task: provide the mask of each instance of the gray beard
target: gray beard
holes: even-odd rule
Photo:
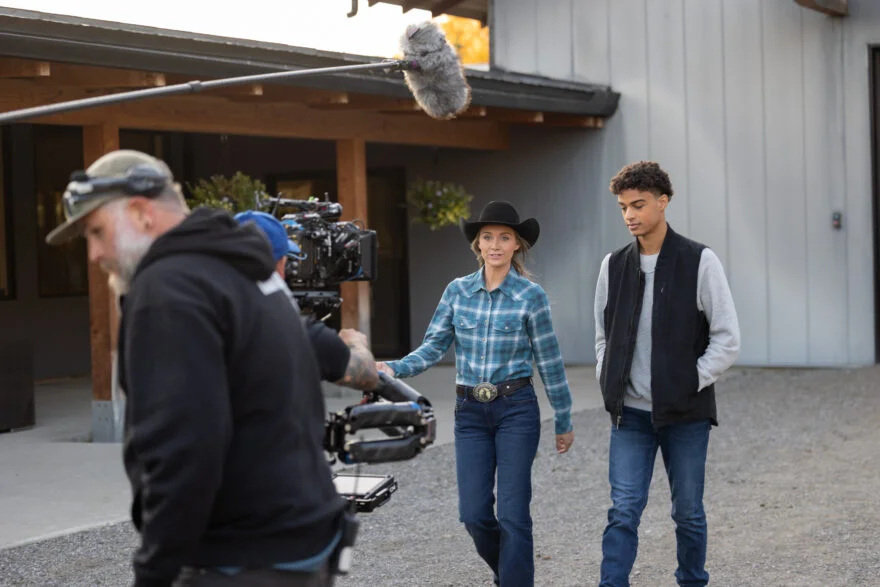
[[[130,283],[125,281],[118,275],[114,273],[110,273],[108,279],[108,284],[111,290],[117,297],[122,296],[127,294],[130,288]]]
[[[139,264],[153,243],[155,238],[142,234],[138,234],[123,220],[117,224],[117,231],[116,246],[118,258],[118,264],[114,271],[109,272],[108,284],[117,296],[126,294],[130,290],[131,284]]]

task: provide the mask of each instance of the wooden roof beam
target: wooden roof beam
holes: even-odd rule
[[[406,99],[395,99],[377,95],[355,94],[350,94],[346,102],[318,104],[312,106],[317,109],[332,110],[363,111],[390,112],[410,112],[417,113],[422,111],[420,107],[414,100]]]
[[[803,7],[821,12],[830,16],[848,16],[848,0],[794,0],[797,4]]]
[[[54,86],[62,86],[101,89],[106,88],[134,88],[157,87],[166,86],[166,76],[162,73],[151,72],[61,63],[52,63],[50,75],[39,79],[41,83],[50,84]]]
[[[602,128],[605,120],[600,117],[572,115],[568,114],[550,113],[544,113],[544,124],[550,126],[572,127],[579,128]]]
[[[424,8],[422,0],[404,0],[401,4],[402,8],[402,12],[405,13],[413,9],[422,9]]]
[[[242,93],[238,94],[212,90],[204,95],[215,95],[228,97],[235,101],[265,104],[273,103],[278,104],[298,104],[317,108],[321,108],[326,106],[341,107],[347,103],[348,98],[346,93],[342,92],[329,93],[325,94],[307,91],[282,92],[272,91],[270,87],[263,86],[260,94],[255,93],[249,94]]]
[[[468,109],[461,113],[458,117],[461,118],[486,118],[488,110],[485,106],[478,106],[470,105]]]
[[[432,17],[437,17],[446,13],[450,10],[462,3],[465,0],[441,0],[435,4],[431,7]]]
[[[231,86],[223,88],[218,88],[209,92],[213,95],[220,96],[236,99],[240,98],[247,99],[261,99],[264,95],[264,86],[261,84],[247,84],[238,86]]]
[[[502,108],[488,108],[486,118],[502,122],[521,124],[542,124],[544,121],[544,113],[540,112],[517,110]]]
[[[311,106],[316,106],[328,104],[348,104],[350,100],[350,96],[347,92],[341,91],[333,91],[309,88],[295,87],[278,87],[273,89],[273,96],[277,88],[277,95],[292,99],[303,104]]]
[[[44,61],[6,57],[0,59],[0,78],[31,78],[48,77],[51,73],[51,63]]]
[[[203,90],[203,93],[207,95],[222,96],[232,98],[243,98],[262,97],[265,92],[264,84],[246,84],[231,86],[209,90]],[[195,81],[193,77],[174,74],[165,74],[165,81],[167,85],[176,85]],[[207,80],[197,80],[201,82]]]
[[[344,92],[317,89],[269,83],[265,84],[260,83],[204,90],[199,94],[207,96],[220,96],[229,98],[236,101],[264,103],[296,103],[308,105],[347,104],[349,99],[348,94]],[[167,75],[167,81],[169,85],[193,81],[192,77],[177,75]]]

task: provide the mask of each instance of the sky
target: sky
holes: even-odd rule
[[[400,6],[381,4],[369,7],[367,0],[359,0],[358,14],[351,19],[345,15],[351,10],[352,0],[245,0],[241,2],[229,2],[224,6],[220,0],[149,0],[141,2],[117,0],[0,0],[0,6],[185,31],[379,57],[392,57],[397,51],[399,38],[408,24],[431,19],[430,11],[411,10],[404,15]]]

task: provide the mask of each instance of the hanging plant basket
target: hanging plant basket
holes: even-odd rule
[[[195,186],[188,183],[187,187],[195,203],[194,207],[207,207],[224,209],[233,214],[246,210],[259,209],[259,199],[266,196],[266,186],[261,182],[246,175],[239,171],[230,178],[220,175],[211,176],[208,180],[200,179]]]
[[[408,187],[407,199],[415,210],[413,222],[426,224],[432,230],[438,230],[446,226],[457,225],[460,219],[470,217],[470,203],[473,198],[461,185],[435,180],[427,180],[419,177]]]

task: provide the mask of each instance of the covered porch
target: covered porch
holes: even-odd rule
[[[223,137],[257,137],[321,142],[332,146],[325,164],[334,171],[336,196],[344,209],[344,219],[360,219],[370,227],[375,223],[368,213],[368,151],[375,146],[482,151],[506,151],[513,126],[598,129],[616,108],[618,96],[607,87],[555,81],[494,71],[467,71],[474,96],[469,110],[454,121],[435,121],[424,114],[410,95],[400,73],[381,72],[300,78],[271,84],[252,84],[191,95],[159,97],[39,117],[4,129],[6,161],[15,156],[14,164],[5,166],[4,200],[13,204],[35,185],[15,178],[23,173],[21,153],[15,154],[10,138],[30,124],[81,129],[81,169],[108,151],[120,148],[127,133],[185,133]],[[123,91],[279,70],[292,70],[369,62],[366,58],[263,43],[215,37],[9,9],[0,9],[0,109],[7,111]],[[113,416],[115,391],[113,372],[117,315],[105,276],[96,266],[87,267],[90,381],[92,390],[92,437],[96,442],[119,439]],[[369,282],[342,284],[341,326],[360,329],[369,336],[373,306]],[[7,257],[25,261],[8,267],[26,267],[40,245],[39,233],[22,239],[17,224],[23,217],[17,212],[13,224]],[[11,336],[42,349],[53,333],[40,326],[36,315],[32,323],[19,317]],[[0,316],[13,314],[26,296],[41,297],[21,280],[0,305]],[[40,218],[60,221],[61,184],[51,189],[53,201],[41,202]],[[174,148],[162,153],[172,165],[194,155]]]

